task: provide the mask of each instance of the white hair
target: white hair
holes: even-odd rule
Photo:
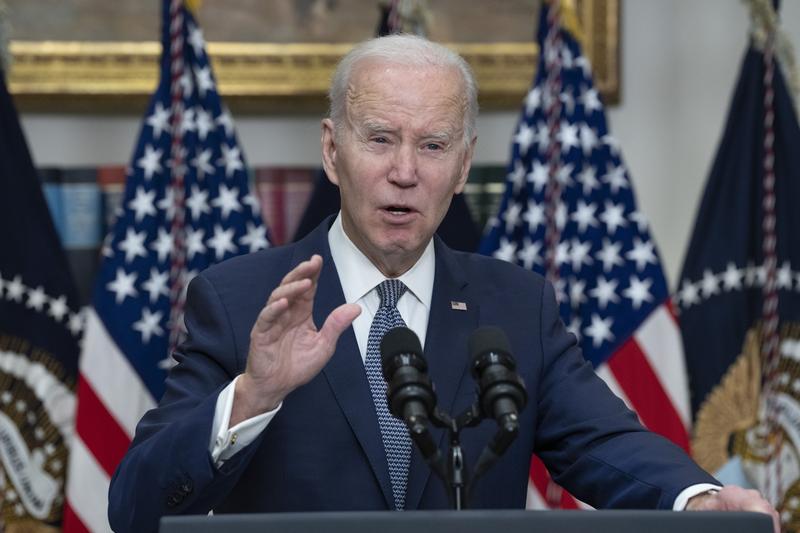
[[[360,43],[344,56],[338,65],[333,75],[329,92],[330,109],[329,114],[338,132],[345,121],[347,91],[356,65],[361,61],[373,59],[406,66],[437,67],[444,69],[455,69],[461,76],[466,104],[463,127],[465,144],[469,144],[476,134],[476,121],[478,112],[477,85],[471,68],[461,56],[444,46],[415,35],[405,34],[398,34],[370,39]]]

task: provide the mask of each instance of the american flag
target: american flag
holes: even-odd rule
[[[539,30],[540,59],[534,82],[526,97],[514,136],[505,190],[498,215],[491,222],[480,251],[546,275],[555,286],[563,320],[577,336],[584,354],[611,389],[630,406],[646,426],[688,450],[690,415],[686,374],[679,330],[669,304],[668,286],[644,215],[637,209],[633,188],[616,140],[610,135],[601,99],[592,81],[590,65],[574,35],[560,26],[558,2],[543,5]],[[575,508],[583,505],[553,484],[540,460],[532,460],[528,506],[535,508],[560,507]]]
[[[231,116],[221,102],[201,32],[192,15],[180,0],[165,1],[163,8],[162,50],[160,83],[150,103],[128,171],[125,194],[114,228],[105,241],[102,262],[94,291],[80,363],[76,436],[71,453],[64,527],[66,533],[110,531],[106,516],[109,480],[130,443],[138,420],[162,395],[166,373],[171,365],[170,351],[182,336],[185,288],[192,277],[215,262],[267,247],[269,243],[256,198],[250,193],[246,165],[234,131]]]

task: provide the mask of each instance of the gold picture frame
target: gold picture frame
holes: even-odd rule
[[[160,48],[159,42],[24,41],[11,41],[12,67],[9,78],[9,88],[21,110],[37,112],[84,112],[139,113],[156,86]],[[271,44],[224,42],[210,42],[208,46],[220,91],[231,108],[238,113],[319,113],[326,107],[325,96],[331,72],[338,61],[353,44],[301,43]],[[449,45],[465,57],[474,69],[480,88],[480,103],[483,109],[516,109],[530,85],[539,52],[534,42],[500,42],[496,43],[453,43]],[[579,0],[576,5],[581,28],[584,51],[592,63],[595,82],[608,105],[618,103],[620,95],[619,68],[619,22],[620,0]]]

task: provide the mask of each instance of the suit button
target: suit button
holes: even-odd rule
[[[174,495],[170,495],[167,499],[166,502],[167,506],[171,508],[176,506],[178,504],[178,500],[176,499]]]
[[[187,480],[180,486],[180,490],[184,495],[189,494],[193,491],[193,485],[191,481],[192,480]]]

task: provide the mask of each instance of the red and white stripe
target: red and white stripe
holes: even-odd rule
[[[653,312],[609,360],[597,369],[597,373],[615,394],[637,413],[642,423],[649,429],[666,437],[688,452],[691,415],[686,368],[679,327],[667,301]],[[536,509],[558,508],[577,509],[589,507],[565,492],[560,492],[554,487],[544,466],[537,457],[531,463],[531,482],[529,486],[528,507]]]
[[[90,309],[87,314],[84,342],[80,360],[76,422],[76,434],[71,446],[63,529],[65,533],[111,532],[107,517],[108,493],[110,479],[132,440],[137,423],[146,411],[155,407],[155,401],[135,370],[108,333],[103,323],[94,310]]]

